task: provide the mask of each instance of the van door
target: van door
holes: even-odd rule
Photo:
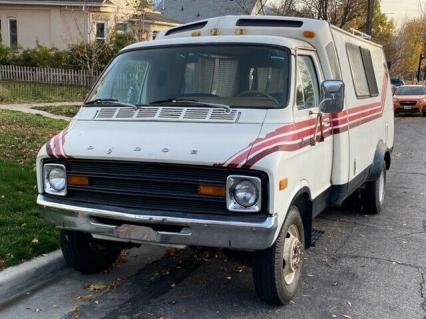
[[[308,124],[302,126],[304,131],[301,142],[304,146],[299,155],[298,164],[302,169],[299,176],[303,176],[303,178],[310,188],[312,198],[316,197],[328,189],[331,185],[332,162],[333,156],[333,136],[331,133],[330,122],[325,115],[322,120],[318,117],[320,100],[320,85],[323,80],[322,72],[317,55],[315,51],[305,51],[299,50],[296,59],[296,80],[295,105],[293,106],[295,123],[303,122]],[[315,130],[317,134],[314,139]]]

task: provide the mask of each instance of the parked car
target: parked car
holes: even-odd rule
[[[253,279],[259,298],[270,304],[283,305],[294,297],[301,280],[305,249],[311,246],[312,219],[331,205],[338,205],[358,189],[367,214],[380,214],[385,198],[386,170],[390,167],[394,136],[394,116],[390,83],[382,46],[335,27],[324,21],[289,17],[228,16],[209,19],[171,29],[154,40],[128,46],[115,58],[93,88],[80,111],[66,129],[42,147],[37,158],[38,204],[55,209],[44,211],[45,219],[61,228],[61,246],[66,262],[83,273],[100,272],[114,262],[123,246],[147,244],[204,246],[253,252]]]
[[[426,87],[423,85],[406,85],[398,88],[395,93],[393,98],[394,104],[394,109],[396,114],[405,113],[419,113],[426,117]]]
[[[395,78],[391,79],[392,90],[392,94],[394,94],[398,87],[405,85],[405,82],[402,80],[398,78]]]

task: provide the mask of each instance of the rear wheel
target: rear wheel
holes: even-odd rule
[[[99,240],[94,239],[90,234],[73,231],[66,231],[62,230],[60,236],[60,243],[62,252],[67,264],[74,268],[76,270],[82,273],[87,274],[97,273],[107,269],[113,264],[120,254],[121,250],[114,242]]]
[[[288,303],[295,295],[298,288],[303,266],[305,241],[304,236],[304,229],[302,220],[300,210],[296,205],[292,205],[290,208],[283,226],[279,235],[273,246],[265,250],[256,252],[254,256],[253,271],[254,284],[259,298],[265,302],[272,305],[283,305]]]
[[[384,202],[385,195],[386,173],[386,167],[383,162],[383,167],[378,179],[372,182],[367,183],[364,191],[362,197],[363,206],[365,207],[367,214],[379,214],[382,210]]]

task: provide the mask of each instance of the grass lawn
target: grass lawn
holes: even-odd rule
[[[80,105],[64,106],[58,105],[54,105],[56,106],[47,106],[33,107],[33,109],[35,109],[51,113],[57,115],[72,117],[76,115],[80,108]]]
[[[49,119],[38,115],[33,115],[17,112],[0,110],[0,269],[11,266],[58,248],[58,233],[53,227],[45,223],[40,217],[41,208],[35,204],[37,190],[36,189],[35,160],[39,148],[51,137],[67,125],[66,121]]]
[[[79,101],[83,99],[88,90],[86,87],[65,85],[58,85],[38,83],[22,82],[0,82],[0,103],[10,103],[33,102],[49,102],[72,101]]]

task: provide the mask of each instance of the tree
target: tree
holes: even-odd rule
[[[267,13],[266,10],[266,5],[269,0],[235,0],[238,6],[242,9],[243,9],[244,13],[250,15],[250,14],[259,15],[264,15]]]
[[[414,79],[417,71],[420,54],[424,53],[426,37],[426,21],[422,18],[417,18],[405,22],[401,27],[399,32],[396,37],[394,53],[394,60],[391,66],[391,72],[396,76],[407,79]]]

